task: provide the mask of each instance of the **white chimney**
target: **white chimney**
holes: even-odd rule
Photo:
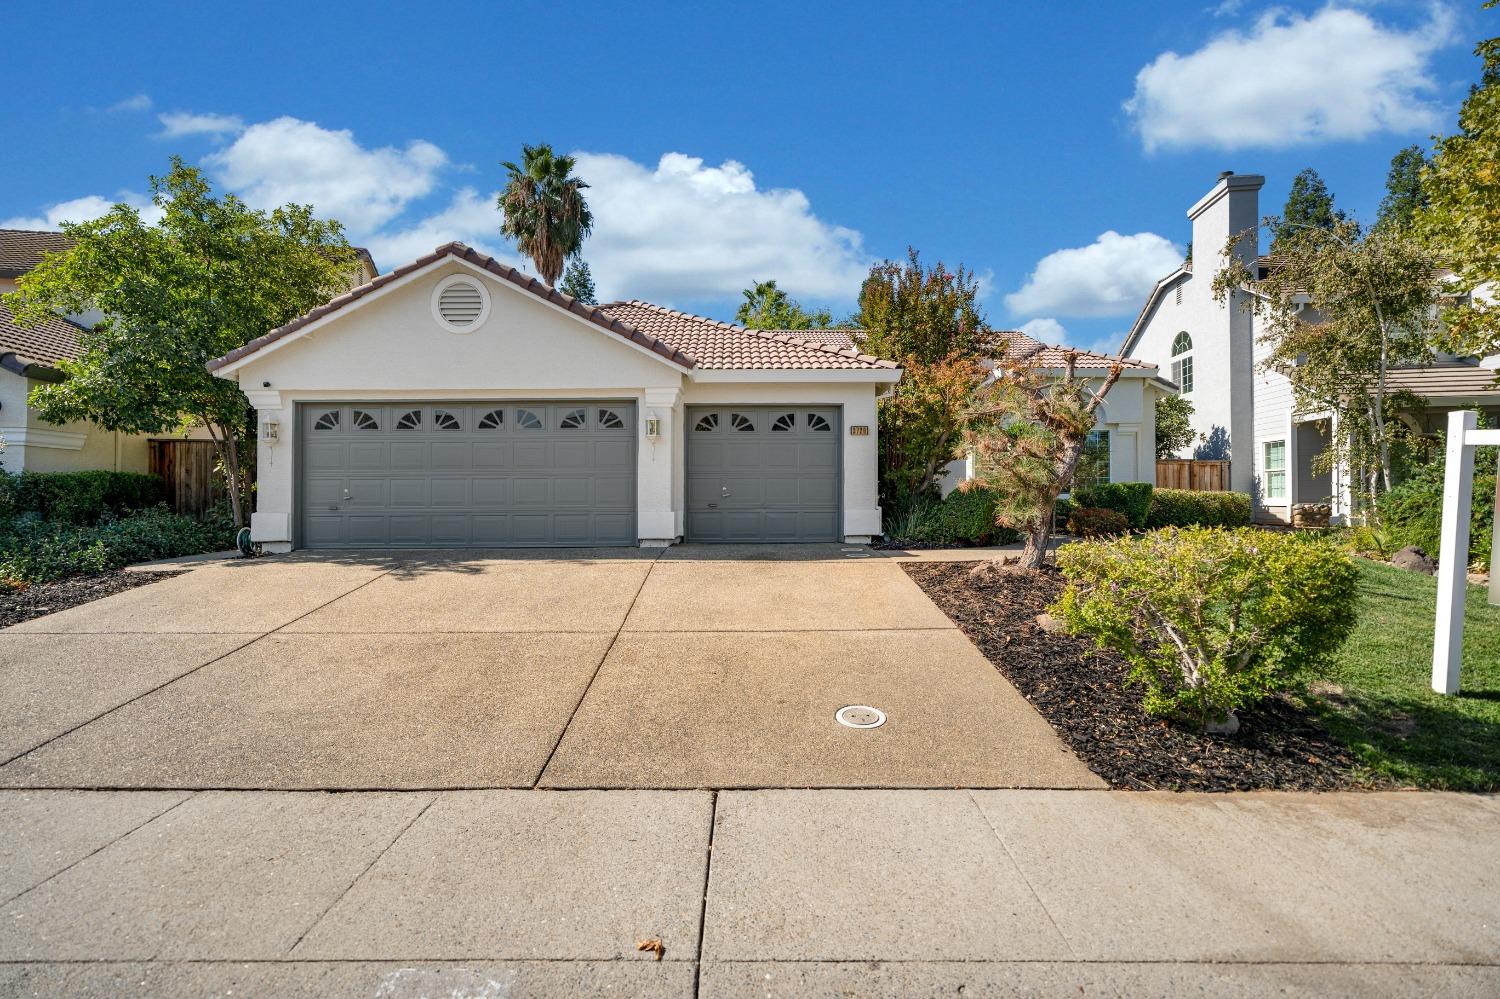
[[[1261,175],[1235,175],[1231,170],[1220,173],[1215,186],[1186,213],[1192,224],[1192,254],[1196,270],[1209,267],[1217,271],[1223,248],[1232,234],[1244,234],[1235,247],[1235,253],[1250,267],[1258,255],[1258,193],[1266,179]]]

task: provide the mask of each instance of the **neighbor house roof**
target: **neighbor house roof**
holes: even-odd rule
[[[851,343],[846,347],[815,342],[800,335],[805,331],[765,331],[748,329],[638,301],[616,302],[601,306],[585,304],[489,256],[455,241],[370,281],[207,364],[210,370],[220,370],[350,305],[388,285],[447,258],[463,260],[622,339],[638,345],[686,369],[777,370],[868,369],[897,369],[898,365],[859,353]]]
[[[1472,397],[1481,395],[1500,396],[1500,387],[1496,383],[1496,372],[1481,366],[1477,361],[1442,361],[1429,366],[1392,368],[1387,371],[1387,387],[1389,391],[1409,391],[1420,397]]]
[[[826,335],[833,331],[752,329],[636,300],[607,303],[599,308],[603,311],[667,342],[696,360],[699,368],[724,370],[769,369],[781,370],[898,368],[897,364],[859,352],[846,332],[836,337]]]
[[[37,267],[45,254],[66,251],[71,245],[71,241],[64,234],[56,232],[10,229],[0,229],[0,277],[16,278]]]
[[[1027,362],[1036,364],[1042,367],[1063,367],[1066,363],[1066,355],[1071,352],[1077,355],[1076,364],[1077,368],[1107,368],[1116,363],[1127,369],[1132,369],[1155,372],[1158,365],[1132,358],[1111,356],[1069,347],[1048,345],[1020,331],[1007,331],[997,334],[1005,341],[1005,351],[997,360],[1000,364]]]
[[[81,352],[78,336],[82,331],[81,327],[64,318],[50,315],[37,325],[20,326],[8,308],[0,301],[0,367],[31,377],[49,378],[55,374],[54,365],[60,360],[77,358]],[[40,372],[38,365],[51,370]]]

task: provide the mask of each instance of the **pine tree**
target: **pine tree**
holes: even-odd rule
[[[1380,205],[1377,222],[1379,226],[1410,226],[1417,212],[1427,204],[1427,198],[1423,190],[1421,176],[1427,165],[1427,160],[1420,146],[1413,145],[1399,151],[1392,159],[1387,180],[1387,193]]]
[[[574,257],[568,265],[561,282],[560,291],[583,303],[592,305],[597,304],[596,292],[588,264],[580,258]]]
[[[1345,214],[1334,207],[1334,199],[1326,184],[1314,169],[1306,168],[1295,177],[1282,214],[1271,226],[1272,238],[1271,253],[1276,254],[1289,237],[1294,237],[1297,232],[1309,229],[1335,230],[1338,225],[1347,221]]]

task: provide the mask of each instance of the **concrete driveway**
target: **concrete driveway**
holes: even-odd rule
[[[0,632],[0,682],[11,695],[0,707],[0,786],[16,788],[311,789],[907,787],[1099,787],[1103,784],[1062,746],[1048,726],[908,578],[896,561],[859,549],[832,546],[547,552],[302,555],[218,563]],[[888,713],[884,727],[859,731],[835,723],[838,707],[871,704]]]

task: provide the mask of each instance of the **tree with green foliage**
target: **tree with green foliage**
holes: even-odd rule
[[[1282,252],[1286,239],[1294,235],[1306,242],[1308,232],[1324,231],[1330,232],[1347,220],[1345,214],[1334,207],[1334,199],[1320,175],[1313,168],[1306,168],[1297,174],[1293,181],[1282,214],[1266,221],[1272,236],[1270,251],[1273,255]]]
[[[1410,227],[1418,211],[1425,207],[1427,201],[1422,182],[1422,173],[1427,167],[1427,159],[1420,146],[1412,145],[1401,150],[1392,159],[1386,183],[1387,193],[1380,206],[1376,226],[1388,227],[1393,226]]]
[[[1484,63],[1480,82],[1473,87],[1460,108],[1457,133],[1440,139],[1422,182],[1429,203],[1416,214],[1416,230],[1434,248],[1440,261],[1455,273],[1448,290],[1452,306],[1445,311],[1445,331],[1439,348],[1461,354],[1489,355],[1500,351],[1500,36],[1480,42],[1475,51]]]
[[[540,277],[547,285],[556,285],[567,259],[578,254],[585,238],[592,232],[593,218],[582,193],[589,185],[572,173],[576,163],[575,157],[556,155],[548,143],[534,146],[524,145],[521,163],[502,162],[508,173],[506,185],[499,195],[497,205],[503,216],[501,233],[515,242],[518,251],[532,260]]]
[[[872,267],[860,290],[854,336],[865,352],[901,363],[904,377],[879,404],[879,431],[881,504],[896,514],[936,493],[938,481],[948,463],[960,456],[966,411],[973,393],[984,377],[983,360],[998,356],[1003,341],[987,326],[977,304],[978,286],[973,274],[961,266],[951,272],[940,262],[930,268],[923,265],[916,250],[910,248],[904,264],[888,260]]]
[[[826,328],[832,325],[832,314],[826,310],[808,311],[778,288],[775,279],[755,282],[752,288],[745,289],[742,293],[744,299],[736,312],[736,323],[751,329],[784,330]]]
[[[62,226],[73,245],[68,251],[47,256],[5,300],[20,322],[39,322],[50,314],[76,314],[98,309],[104,318],[80,335],[81,356],[58,363],[66,379],[34,388],[28,401],[47,422],[92,421],[106,430],[130,433],[170,433],[201,425],[211,435],[226,478],[236,527],[244,524],[249,490],[243,470],[244,448],[252,428],[251,411],[238,383],[211,375],[204,364],[314,308],[356,283],[357,260],[338,222],[315,219],[310,206],[289,205],[267,212],[250,209],[234,195],[215,196],[202,173],[174,157],[168,175],[151,178],[152,201],[163,213],[158,224],[145,224],[137,208],[120,203],[96,221]]]
[[[1191,417],[1194,411],[1192,403],[1182,395],[1159,396],[1155,404],[1155,450],[1157,459],[1173,458],[1178,451],[1193,444],[1197,435],[1191,423]]]
[[[1334,413],[1340,430],[1314,464],[1322,471],[1343,464],[1355,475],[1354,493],[1372,502],[1393,485],[1392,450],[1413,433],[1395,414],[1416,402],[1408,394],[1391,392],[1387,376],[1391,367],[1429,362],[1436,333],[1437,262],[1432,252],[1408,232],[1394,226],[1362,232],[1354,221],[1341,220],[1331,229],[1283,224],[1283,241],[1275,265],[1261,278],[1231,252],[1243,234],[1234,234],[1224,248],[1224,265],[1214,277],[1213,290],[1221,304],[1236,300],[1263,321],[1260,342],[1268,348],[1262,368],[1283,372],[1290,381],[1298,411]]]
[[[574,257],[569,264],[563,276],[560,291],[581,302],[592,305],[597,304],[597,295],[588,264],[579,257]]]
[[[1113,361],[1102,378],[1080,374],[1077,369],[1078,352],[1067,351],[1061,372],[1040,367],[1032,360],[998,365],[994,379],[975,392],[964,417],[965,439],[975,459],[975,483],[992,490],[997,498],[996,523],[1022,532],[1025,543],[1019,565],[1040,569],[1047,551],[1059,495],[1071,487],[1088,435],[1096,427],[1096,412],[1121,375],[1123,366]]]

